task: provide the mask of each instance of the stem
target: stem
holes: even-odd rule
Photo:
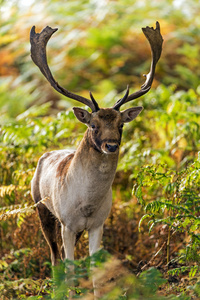
[[[170,231],[170,226],[169,229],[168,233],[167,248],[167,266],[170,260],[170,236],[171,238]]]

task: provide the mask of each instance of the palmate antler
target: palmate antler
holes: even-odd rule
[[[73,93],[62,87],[56,82],[48,66],[46,55],[46,46],[48,41],[52,35],[58,29],[53,29],[48,26],[43,29],[41,33],[35,33],[35,26],[33,26],[30,33],[31,51],[31,57],[33,61],[40,69],[42,73],[50,83],[53,87],[56,90],[63,95],[78,101],[86,105],[91,108],[92,112],[98,111],[99,107],[91,92],[90,94],[91,100],[81,96]],[[140,90],[130,95],[129,94],[129,89],[128,87],[125,95],[122,99],[118,100],[113,107],[113,109],[118,110],[123,104],[140,97],[149,91],[151,87],[153,80],[155,72],[156,65],[160,57],[162,51],[162,47],[163,39],[160,33],[160,26],[158,22],[156,22],[156,29],[148,27],[142,29],[151,46],[152,58],[151,68],[149,74],[145,75],[146,79]]]
[[[91,93],[90,92],[91,98],[91,100],[88,99],[79,95],[75,94],[60,86],[55,80],[48,66],[46,54],[46,46],[48,41],[52,35],[53,33],[57,31],[57,27],[56,29],[52,29],[51,27],[47,26],[47,27],[43,29],[41,33],[35,33],[35,26],[33,26],[30,33],[31,53],[31,57],[33,61],[39,68],[42,73],[50,83],[55,90],[56,90],[63,95],[78,101],[90,107],[93,112],[99,110],[98,104],[97,103]]]

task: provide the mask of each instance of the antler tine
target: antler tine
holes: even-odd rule
[[[96,111],[96,107],[92,101],[86,98],[73,93],[62,87],[56,82],[48,66],[46,54],[46,46],[48,41],[52,35],[53,33],[57,31],[57,29],[52,29],[51,27],[47,26],[47,27],[43,29],[41,33],[36,33],[35,30],[35,26],[33,26],[30,32],[31,53],[31,57],[33,61],[39,68],[42,73],[50,83],[55,90],[67,97],[71,98],[80,102],[86,105],[92,109],[92,112]]]
[[[94,98],[94,97],[91,91],[90,92],[90,97],[95,107],[95,109],[96,112],[101,109],[99,107],[98,104]]]
[[[129,85],[127,85],[127,87],[125,95],[124,94],[123,98],[119,99],[114,105],[113,107],[115,110],[119,110],[120,106],[124,103],[125,103],[128,97],[129,93]]]
[[[118,110],[123,104],[140,97],[149,91],[151,87],[153,80],[155,72],[156,65],[161,55],[162,49],[163,38],[160,32],[160,26],[159,22],[156,22],[156,29],[147,26],[146,28],[142,28],[142,30],[144,34],[148,40],[151,47],[152,57],[152,59],[150,71],[147,75],[143,75],[147,78],[146,79],[145,83],[142,85],[140,90],[134,93],[129,95],[126,99],[123,98],[117,101],[113,107],[114,109]]]

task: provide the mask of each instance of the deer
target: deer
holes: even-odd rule
[[[110,212],[112,204],[112,185],[116,172],[123,129],[124,124],[133,121],[143,110],[142,106],[133,107],[120,111],[121,106],[128,102],[136,99],[147,93],[151,88],[155,73],[157,63],[161,55],[163,39],[160,30],[160,24],[156,21],[156,28],[150,27],[141,28],[150,45],[152,58],[149,74],[145,75],[146,79],[140,90],[130,94],[128,85],[124,96],[117,101],[112,108],[100,108],[92,93],[89,93],[90,97],[86,98],[71,92],[61,86],[55,80],[50,70],[47,62],[46,47],[47,43],[51,37],[57,30],[47,26],[39,33],[35,33],[35,26],[30,30],[31,58],[54,89],[61,94],[67,97],[75,100],[85,105],[91,109],[91,112],[80,107],[74,107],[73,111],[76,118],[88,127],[76,151],[62,149],[49,152],[42,155],[38,162],[31,184],[31,192],[34,202],[38,203],[37,210],[40,220],[42,231],[50,249],[52,266],[54,266],[58,263],[59,259],[65,259],[74,260],[74,248],[80,237],[84,231],[88,231],[89,243],[89,255],[92,255],[100,249],[103,232],[103,225]],[[94,280],[94,291],[97,290],[97,285]],[[98,298],[98,291],[95,296]]]

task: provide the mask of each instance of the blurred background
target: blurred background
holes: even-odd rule
[[[36,32],[40,32],[47,25],[59,29],[50,40],[48,47],[49,64],[57,80],[66,88],[82,95],[88,97],[88,90],[92,90],[103,105],[110,106],[128,84],[133,89],[138,89],[143,82],[142,74],[148,72],[150,63],[150,48],[140,28],[147,26],[155,26],[155,21],[159,21],[161,25],[161,30],[164,40],[162,58],[157,66],[154,88],[160,83],[167,85],[175,84],[177,89],[197,89],[199,84],[199,16],[200,10],[199,1],[192,0],[188,2],[183,0],[165,1],[135,1],[131,0],[109,1],[104,0],[100,1],[95,0],[87,1],[13,1],[1,1],[1,31],[0,40],[1,44],[0,53],[1,98],[0,103],[1,113],[4,119],[17,116],[33,104],[41,104],[51,102],[52,108],[68,108],[72,102],[54,92],[30,59],[29,33],[32,26],[36,25]]]
[[[141,260],[149,260],[167,240],[171,250],[164,246],[155,264],[166,265],[170,260],[182,256],[182,263],[196,268],[200,261],[198,224],[200,187],[198,150],[200,145],[200,70],[199,66],[200,48],[200,0],[142,0],[70,0],[66,1],[54,0],[1,0],[0,37],[0,158],[1,162],[0,175],[0,278],[2,295],[7,299],[21,295],[32,295],[39,293],[25,287],[19,288],[20,284],[15,282],[20,278],[34,278],[40,280],[50,276],[49,251],[39,228],[39,222],[34,208],[29,208],[33,204],[30,193],[30,183],[39,157],[46,151],[65,148],[77,148],[86,128],[83,124],[78,123],[70,108],[79,103],[56,93],[31,60],[29,36],[31,27],[35,24],[37,33],[47,26],[58,29],[49,42],[47,48],[48,63],[55,78],[60,85],[73,92],[88,98],[90,90],[101,107],[111,107],[124,93],[128,83],[132,92],[138,90],[144,81],[143,75],[149,72],[151,57],[149,44],[142,32],[141,27],[154,26],[159,20],[164,41],[162,54],[157,66],[152,89],[148,94],[124,106],[142,105],[145,109],[135,121],[125,126],[118,168],[113,188],[113,208],[104,230],[104,248],[117,257],[132,271],[136,269]],[[83,257],[88,250],[86,233],[77,247],[76,258]],[[151,222],[141,222],[150,217]],[[148,233],[149,228],[153,223],[152,232]]]

